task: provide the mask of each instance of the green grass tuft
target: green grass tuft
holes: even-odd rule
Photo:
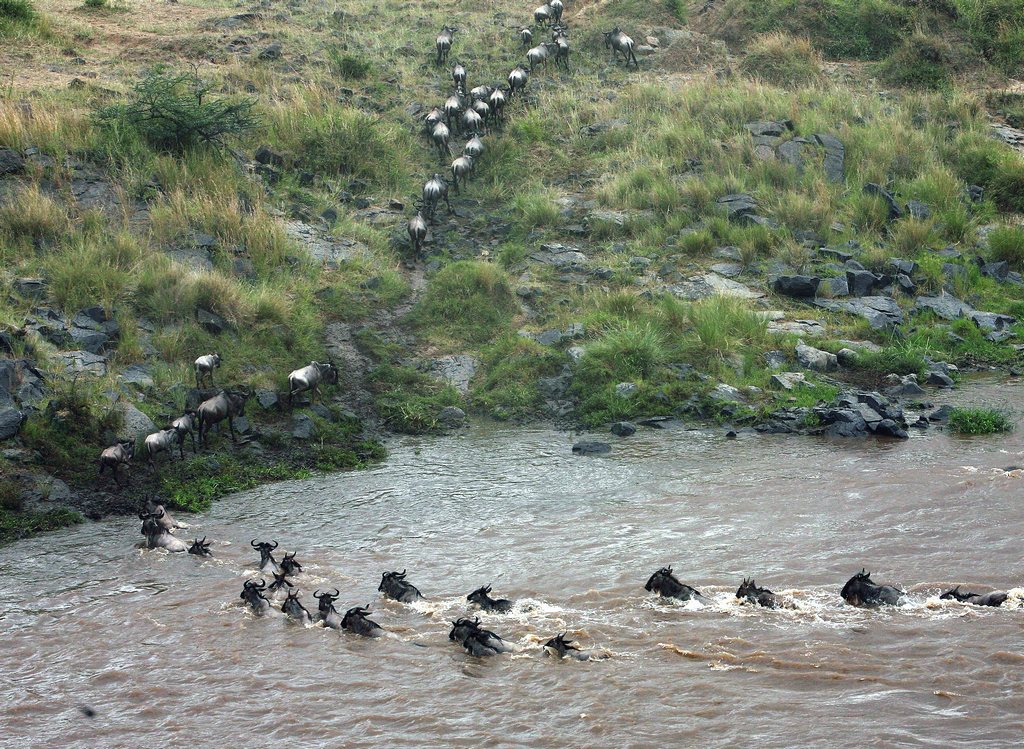
[[[495,264],[476,261],[458,261],[444,267],[434,275],[423,298],[414,313],[419,324],[433,340],[454,344],[484,344],[508,330],[517,307],[508,276],[502,268]]]
[[[812,83],[821,79],[822,73],[820,56],[808,39],[789,35],[783,32],[774,32],[757,37],[751,42],[746,55],[740,65],[740,69],[749,76],[773,84],[785,86],[795,86]]]
[[[991,408],[979,408],[957,407],[950,413],[949,426],[954,433],[969,435],[981,435],[1007,432],[1013,430],[1013,423],[1006,414],[999,410]]]

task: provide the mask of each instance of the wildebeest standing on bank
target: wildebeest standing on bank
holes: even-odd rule
[[[233,419],[238,416],[244,416],[245,403],[249,395],[236,391],[222,390],[219,394],[201,403],[197,410],[197,415],[201,444],[208,445],[208,433],[211,428],[222,421],[227,420],[232,441],[236,441],[236,437],[233,427]]]
[[[106,468],[110,468],[114,475],[114,479],[117,486],[121,486],[120,474],[123,469],[125,476],[125,483],[128,484],[128,469],[134,454],[134,441],[120,441],[115,445],[104,449],[101,453],[99,460],[99,475],[102,475]]]
[[[293,371],[288,375],[288,402],[291,406],[295,396],[306,391],[310,391],[310,403],[314,403],[320,382],[328,384],[336,384],[338,380],[338,372],[332,363],[321,363],[314,361],[307,366]]]

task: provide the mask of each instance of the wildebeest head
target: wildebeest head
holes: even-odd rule
[[[413,585],[405,580],[406,576],[406,569],[401,572],[396,572],[392,571],[383,573],[381,582],[378,587],[378,591],[382,592],[386,597],[391,598],[400,602],[407,602],[416,600],[422,597],[420,591]]]
[[[562,633],[546,642],[544,646],[545,654],[563,658],[572,656],[573,652],[579,653],[580,649],[573,641],[565,639],[567,633]]]
[[[258,611],[264,606],[269,605],[267,599],[262,595],[267,585],[265,579],[258,582],[254,580],[248,580],[244,582],[240,598]]]
[[[308,621],[312,619],[310,614],[301,603],[298,598],[298,591],[290,591],[282,605],[281,610],[292,619]]]
[[[385,632],[381,626],[367,617],[371,613],[369,606],[365,607],[356,606],[346,611],[341,624],[342,628],[359,635],[370,637],[376,637],[381,635]]]
[[[318,365],[322,380],[326,384],[337,384],[339,376],[338,369],[332,361],[327,363]]]
[[[960,592],[960,585],[957,585],[952,589],[940,595],[940,600],[956,600],[960,602],[966,601],[970,598],[978,594]]]
[[[318,610],[321,615],[325,615],[334,610],[334,603],[340,594],[339,590],[335,589],[334,593],[325,592],[321,593],[318,589],[314,591],[314,598],[318,600]]]
[[[744,578],[736,593],[736,598],[754,601],[760,593],[766,590],[758,587],[753,579]]]
[[[462,617],[452,622],[453,626],[449,634],[449,639],[461,643],[473,632],[479,630],[480,626],[480,621],[478,617],[471,619]]]
[[[269,585],[268,590],[269,592],[273,593],[279,590],[287,589],[289,591],[294,587],[293,583],[286,579],[286,572],[273,572],[274,581]]]
[[[213,556],[210,548],[210,542],[206,542],[206,538],[204,535],[203,539],[195,539],[189,548],[187,553],[200,556]]]
[[[479,587],[468,595],[467,596],[467,601],[471,602],[483,607],[492,601],[489,595],[492,589],[490,585]]]
[[[124,449],[127,454],[127,457],[130,459],[134,457],[135,444],[134,440],[130,440],[126,441],[118,441],[118,444]]]
[[[848,580],[841,591],[841,597],[845,600],[854,605],[858,605],[869,597],[867,594],[870,588],[875,586],[868,573],[864,567],[861,572],[857,573]]]
[[[645,585],[645,590],[652,592],[660,592],[671,587],[671,582],[680,587],[681,583],[675,578],[671,565],[660,569],[653,573]]]
[[[302,566],[295,558],[297,552],[293,552],[290,554],[286,554],[282,559],[280,566],[284,574],[293,575],[302,572]]]
[[[261,557],[260,564],[262,566],[269,562],[276,564],[276,561],[271,553],[278,547],[278,543],[276,541],[266,542],[261,542],[257,543],[255,539],[252,539],[250,543],[253,548],[260,552]]]

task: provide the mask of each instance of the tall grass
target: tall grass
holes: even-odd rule
[[[508,329],[517,306],[507,274],[499,265],[475,261],[459,261],[443,267],[431,280],[426,293],[414,313],[421,327],[435,340],[455,345],[482,345]]]

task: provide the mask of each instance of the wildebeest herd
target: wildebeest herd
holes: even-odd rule
[[[415,214],[409,218],[406,228],[414,255],[420,257],[431,226],[436,224],[437,211],[443,201],[448,214],[452,213],[449,190],[459,193],[481,162],[486,150],[483,139],[491,130],[502,126],[507,106],[524,91],[532,74],[550,61],[570,70],[569,26],[563,18],[564,6],[562,0],[551,0],[533,11],[534,22],[543,33],[550,33],[550,39],[534,45],[534,30],[527,25],[516,32],[521,45],[527,48],[525,64],[519,64],[510,71],[504,83],[484,84],[469,88],[469,71],[457,58],[451,68],[453,91],[441,106],[433,107],[423,118],[424,132],[442,160],[455,156],[450,143],[454,134],[467,139],[460,155],[454,157],[450,164],[450,177],[435,171],[424,183],[420,197],[414,202]],[[633,40],[617,27],[603,33],[605,47],[611,49],[616,57],[621,53],[627,65],[631,62],[638,67]],[[435,41],[435,63],[439,66],[446,64],[456,41],[458,27],[445,25]]]
[[[341,594],[339,589],[312,592],[318,607],[314,614],[303,605],[296,581],[304,571],[295,551],[276,557],[278,542],[252,539],[250,544],[260,557],[253,565],[260,574],[245,581],[239,597],[256,616],[264,616],[278,610],[290,620],[305,625],[316,625],[373,638],[389,635],[387,631],[370,617],[370,605],[350,607],[343,614],[335,605]],[[140,516],[145,542],[139,546],[212,558],[211,544],[205,536],[188,546],[173,535],[175,529],[187,527],[173,519],[162,505],[151,502]],[[910,602],[906,592],[893,586],[876,584],[865,569],[851,577],[841,589],[840,596],[847,605],[864,608],[901,605]],[[491,656],[519,649],[494,632],[483,628],[479,618],[465,616],[452,622],[449,638],[474,656]],[[669,566],[657,570],[647,580],[644,589],[665,599],[709,605],[713,600],[696,588],[680,581]],[[406,570],[383,572],[377,589],[383,598],[403,604],[412,604],[426,599],[419,588],[409,581]],[[744,578],[734,596],[741,604],[773,609],[797,609],[798,603],[759,585],[752,579]],[[466,595],[467,604],[489,614],[508,614],[516,608],[515,600],[491,597],[492,587],[486,584]],[[1005,590],[980,594],[963,591],[958,585],[938,596],[942,600],[953,600],[970,605],[999,607],[1011,597]],[[560,658],[587,660],[593,655],[581,649],[562,633],[547,640],[542,648],[545,653]]]
[[[226,421],[232,441],[237,439],[234,428],[234,418],[245,415],[245,405],[253,393],[246,387],[223,389],[201,402],[196,409],[188,409],[165,428],[146,436],[143,443],[149,465],[156,470],[155,458],[166,451],[173,458],[174,447],[178,448],[180,459],[184,459],[185,440],[190,438],[193,452],[197,454],[196,434],[200,445],[207,446],[210,429]],[[287,403],[291,406],[300,394],[309,393],[311,403],[315,401],[321,384],[337,384],[338,370],[334,364],[312,361],[309,365],[293,371],[288,376]],[[120,488],[123,479],[127,483],[128,471],[135,454],[135,441],[126,440],[104,449],[99,458],[99,475],[103,474],[105,469],[111,469],[116,483]],[[194,363],[197,390],[205,381],[214,384],[214,371],[221,366],[222,358],[217,352],[198,357]]]

